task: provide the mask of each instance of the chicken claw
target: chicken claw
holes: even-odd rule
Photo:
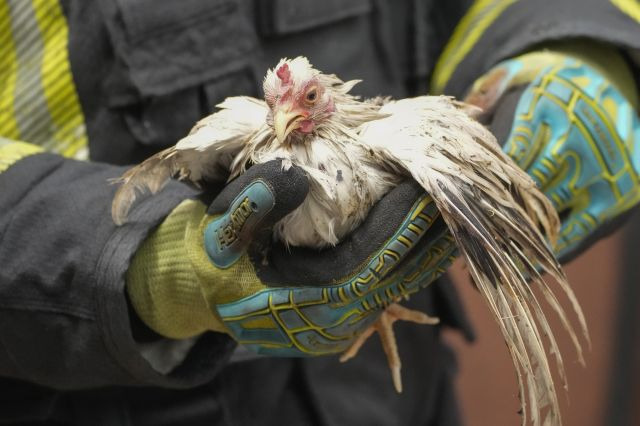
[[[400,320],[421,324],[427,324],[434,325],[439,323],[439,318],[435,317],[431,317],[422,312],[406,308],[397,303],[392,303],[381,313],[379,318],[360,335],[344,353],[340,357],[340,362],[345,362],[357,355],[361,347],[376,330],[380,337],[384,351],[387,357],[392,376],[393,383],[395,388],[398,393],[402,393],[401,364],[394,332],[392,326],[395,321]]]

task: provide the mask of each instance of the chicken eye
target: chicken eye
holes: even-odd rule
[[[308,92],[307,93],[305,97],[306,102],[310,103],[314,103],[316,101],[317,97],[317,90],[315,87]]]

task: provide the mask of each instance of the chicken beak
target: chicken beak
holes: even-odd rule
[[[275,112],[273,122],[274,120],[274,128],[277,138],[280,143],[284,143],[284,142],[289,134],[300,126],[300,122],[305,119],[304,116],[297,111],[292,111],[288,108],[284,109],[279,109]]]

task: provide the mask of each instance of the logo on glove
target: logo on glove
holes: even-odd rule
[[[266,183],[260,180],[256,180],[244,189],[234,200],[227,211],[207,224],[204,233],[204,243],[207,254],[215,266],[219,268],[227,268],[233,265],[244,253],[251,241],[251,235],[254,229],[260,224],[262,220],[273,208],[275,204],[275,197]]]
[[[245,197],[241,203],[231,213],[229,217],[229,221],[217,230],[218,240],[218,245],[221,250],[233,244],[238,238],[238,236],[249,217],[256,211],[257,207],[256,203],[251,201],[249,197]]]

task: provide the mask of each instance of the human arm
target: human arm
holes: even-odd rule
[[[532,176],[554,204],[563,221],[560,237],[556,250],[559,256],[566,261],[576,256],[595,241],[617,228],[640,199],[639,178],[640,160],[637,154],[637,147],[640,142],[640,120],[633,104],[637,102],[637,90],[624,61],[615,51],[605,46],[574,44],[554,46],[547,50],[529,53],[501,63],[475,83],[467,99],[485,108],[487,120],[503,142],[505,151]]]
[[[200,226],[206,219],[206,205],[194,198],[195,192],[180,184],[173,183],[156,196],[143,201],[123,227],[115,227],[109,215],[109,205],[115,188],[106,181],[122,173],[122,168],[102,164],[73,161],[52,154],[38,153],[15,162],[0,175],[0,183],[12,190],[3,192],[4,211],[1,251],[4,268],[0,288],[4,295],[2,341],[4,375],[54,387],[81,388],[112,384],[151,384],[170,387],[193,386],[211,379],[235,346],[225,327],[207,327],[217,316],[210,308],[221,303],[220,294],[230,300],[248,298],[254,293],[285,294],[304,294],[326,287],[337,299],[347,293],[348,301],[341,300],[337,307],[317,306],[325,314],[309,316],[324,329],[340,324],[342,314],[354,308],[363,321],[349,328],[330,349],[315,347],[317,353],[339,353],[377,314],[380,303],[390,303],[390,298],[412,293],[442,273],[454,247],[442,251],[436,243],[425,238],[412,262],[431,262],[419,272],[414,265],[393,269],[400,257],[384,249],[420,200],[422,209],[429,207],[434,220],[435,208],[424,202],[424,195],[415,184],[403,184],[377,207],[368,224],[338,250],[315,256],[310,252],[291,253],[284,247],[275,250],[271,258],[278,267],[262,269],[256,278],[234,281],[217,272],[212,264],[204,273],[210,278],[204,315],[209,320],[198,323],[193,305],[188,310],[162,309],[174,323],[181,316],[188,319],[186,334],[161,333],[154,336],[154,341],[176,342],[180,338],[199,336],[194,346],[171,373],[156,371],[143,355],[140,344],[130,326],[136,323],[138,315],[128,309],[124,284],[130,260],[142,245],[147,259],[163,253],[153,244],[158,239],[152,231],[167,217],[179,216],[178,204],[197,206],[195,225]],[[364,298],[350,292],[348,279],[340,286],[334,285],[336,274],[342,277],[367,277],[365,288],[373,286]],[[218,216],[243,187],[238,181],[211,206]],[[144,281],[138,284],[172,284],[162,288],[169,293],[176,290],[174,279]],[[153,266],[150,278],[159,278],[164,271]],[[169,267],[169,278],[178,275],[185,269]],[[416,231],[408,231],[408,221],[403,229],[417,244]],[[367,261],[380,266],[374,276],[367,266]],[[260,288],[248,291],[240,285],[249,283]],[[143,297],[144,303],[153,305],[157,300]],[[193,286],[186,296],[202,292]],[[288,355],[301,354],[296,345]],[[394,276],[384,280],[387,271],[393,271]],[[274,186],[293,190],[290,184]],[[401,245],[402,251],[403,259],[409,250]],[[142,318],[156,326],[143,312]],[[196,270],[201,273],[207,265],[201,265]],[[332,312],[341,317],[331,321]],[[397,286],[403,283],[408,286],[402,290]],[[286,267],[295,258],[292,268]]]
[[[157,199],[141,205],[131,223],[121,228],[114,226],[109,214],[109,204],[115,189],[106,179],[118,177],[124,169],[103,164],[79,162],[48,153],[39,153],[20,159],[0,174],[1,202],[0,236],[2,321],[0,352],[2,358],[0,374],[58,388],[91,387],[112,384],[154,384],[166,386],[187,386],[207,379],[201,370],[198,375],[186,373],[170,377],[159,374],[143,359],[131,334],[130,319],[124,289],[124,279],[130,258],[147,235],[179,201],[194,195],[192,190],[180,184],[170,185]],[[200,352],[204,363],[212,366],[231,349],[229,340],[215,335],[202,340],[203,348]]]
[[[617,2],[583,2],[562,1],[550,3],[497,1],[493,2],[475,2],[459,25],[440,59],[433,78],[433,88],[462,96],[485,110],[482,119],[488,124],[516,161],[530,173],[556,205],[563,220],[563,234],[566,240],[569,228],[585,230],[573,236],[571,245],[562,240],[557,250],[564,261],[572,258],[610,230],[605,224],[620,224],[615,218],[623,216],[634,204],[637,169],[634,165],[633,148],[638,142],[633,130],[636,117],[637,95],[629,53],[638,48],[640,28],[632,13]],[[568,105],[563,110],[538,100],[556,98],[560,91],[556,83],[536,88],[532,84],[537,78],[549,83],[559,72],[569,84],[566,89],[577,99],[591,99],[591,102]],[[622,164],[630,171],[625,197],[612,197],[616,189],[604,189],[604,182],[614,182],[621,178],[598,167],[596,157]],[[560,204],[557,193],[560,188],[568,189],[568,178],[563,182],[559,173],[567,170],[570,151],[579,159],[579,164],[597,166],[570,172],[581,181],[565,193],[571,200]],[[585,228],[584,215],[586,207],[599,210],[598,217]],[[533,139],[515,131],[523,126],[529,129],[531,135],[541,136],[544,129],[551,130],[550,137]],[[604,121],[592,120],[580,113],[584,105]],[[596,130],[606,122],[611,130],[606,136]],[[532,115],[523,115],[525,101],[530,100]],[[581,87],[581,83],[592,78],[599,84]],[[581,125],[575,121],[584,121],[583,131],[569,132]],[[545,162],[555,168],[551,172],[541,165]],[[571,65],[561,65],[565,61],[578,61]],[[589,128],[592,138],[585,134],[584,127]],[[531,148],[525,156],[524,144]],[[514,121],[516,106],[520,109]],[[531,96],[535,92],[543,97]],[[571,76],[571,66],[576,69]]]
[[[67,158],[87,159],[89,124],[97,115],[87,108],[87,98],[92,106],[101,98],[94,90],[80,105],[78,83],[81,87],[89,71],[72,75],[78,68],[70,56],[83,57],[69,46],[75,43],[77,31],[70,34],[68,12],[56,1],[34,3],[20,2],[0,6],[0,36],[3,40],[0,85],[0,160],[0,250],[3,256],[0,271],[1,314],[0,351],[2,360],[0,375],[58,388],[94,387],[110,384],[156,384],[164,386],[184,386],[192,383],[193,377],[167,378],[154,371],[140,355],[130,327],[140,323],[129,311],[124,290],[124,273],[129,263],[119,256],[130,257],[145,237],[178,202],[194,194],[183,185],[174,185],[155,201],[148,216],[121,230],[116,229],[107,213],[114,189],[105,179],[118,177],[124,169],[104,164],[74,161]],[[104,139],[104,149],[113,151],[122,163],[129,153],[120,146],[132,140],[115,131]],[[98,53],[96,39],[88,43],[85,36],[83,48]],[[87,60],[93,71],[96,53]],[[225,353],[216,342],[213,354]],[[109,113],[103,110],[98,116],[103,118]],[[93,20],[97,32],[102,28]]]

